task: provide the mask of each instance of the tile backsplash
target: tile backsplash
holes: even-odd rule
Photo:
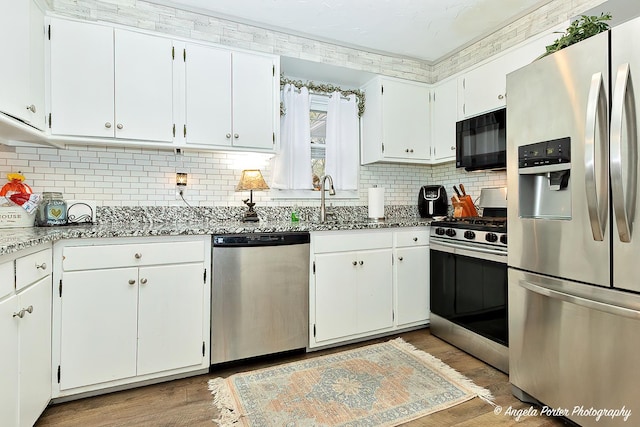
[[[217,152],[187,152],[179,156],[170,151],[136,148],[78,147],[67,149],[20,147],[0,146],[0,172],[3,176],[12,171],[22,171],[35,192],[61,191],[66,199],[84,199],[95,200],[99,206],[181,206],[185,203],[176,195],[175,172],[187,172],[188,182],[184,195],[188,203],[195,206],[243,206],[241,200],[248,197],[248,193],[234,191],[243,168],[261,168],[266,181],[270,181],[270,156],[262,154]],[[415,205],[420,185],[442,184],[447,186],[448,194],[452,192],[451,185],[464,183],[468,193],[476,198],[481,187],[506,185],[505,172],[466,172],[455,168],[453,162],[435,166],[392,164],[375,164],[360,167],[360,190],[357,199],[328,198],[327,202],[336,206],[367,205],[367,189],[375,185],[385,188],[385,205]],[[255,191],[253,200],[262,206],[317,206],[318,200],[272,199],[270,191]]]

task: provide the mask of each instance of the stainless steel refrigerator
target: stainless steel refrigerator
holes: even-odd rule
[[[536,400],[581,425],[640,425],[640,244],[640,220],[637,133],[640,109],[633,87],[640,91],[640,20],[635,19],[535,62],[507,76],[507,151],[509,251],[508,255],[510,378],[515,395],[524,400]]]

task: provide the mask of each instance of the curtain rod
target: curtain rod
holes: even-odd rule
[[[307,87],[308,89],[316,94],[328,95],[336,91],[340,93],[342,96],[347,97],[352,94],[356,96],[358,109],[358,116],[361,117],[365,110],[365,94],[363,91],[356,89],[346,89],[330,84],[318,84],[311,81],[303,82],[300,80],[295,80],[287,78],[281,73],[280,80],[280,86],[282,87],[287,84],[290,84],[299,89],[302,87]]]

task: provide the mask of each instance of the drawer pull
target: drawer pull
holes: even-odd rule
[[[417,236],[416,238],[415,236],[413,239],[414,242],[417,242],[418,240]]]
[[[24,309],[20,311],[24,311],[30,314],[33,313],[33,306],[31,305],[25,309]]]
[[[399,259],[399,261],[403,261],[403,257],[401,256],[397,259]]]
[[[140,281],[140,283],[144,285],[145,284],[147,283],[147,279],[146,278],[142,278]]]
[[[129,285],[133,285],[135,284],[135,280],[133,279],[131,279],[128,281]]]
[[[352,263],[355,267],[357,265],[357,261],[353,261]]]
[[[43,262],[43,263],[39,265],[37,264],[35,265],[36,269],[39,269],[46,270],[47,267],[46,263]]]
[[[361,266],[365,263],[363,261],[359,261],[359,263]]]
[[[137,253],[133,256],[137,259],[141,259],[142,258],[142,254],[141,253]]]
[[[16,313],[13,313],[13,317],[15,318],[16,317],[23,318],[24,316],[25,311],[26,310],[22,309]]]

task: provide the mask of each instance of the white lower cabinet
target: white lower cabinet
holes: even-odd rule
[[[430,306],[429,301],[429,295],[430,259],[428,241],[429,233],[428,228],[423,227],[418,229],[398,231],[394,233],[394,267],[395,299],[396,303],[395,310],[395,319],[397,327],[404,327],[425,324],[429,319]]]
[[[315,232],[311,234],[310,307],[310,348],[322,347],[392,332],[402,329],[427,325],[429,317],[429,270],[428,227],[394,229]]]
[[[152,379],[208,370],[209,362],[209,323],[210,289],[209,281],[210,249],[209,236],[195,236],[191,238],[175,237],[124,239],[112,239],[65,241],[56,244],[54,255],[59,267],[55,276],[59,283],[54,302],[54,344],[53,367],[57,370],[53,393],[53,398],[110,388]]]
[[[27,250],[15,253],[8,259],[4,256],[0,266],[0,279],[5,286],[9,283],[10,293],[0,292],[0,338],[3,344],[2,359],[0,369],[0,426],[32,426],[49,403],[51,396],[51,300],[52,296],[51,261],[51,249],[39,250]],[[15,290],[16,282],[21,283],[20,289]]]
[[[393,328],[392,243],[392,233],[388,231],[378,232],[362,232],[320,232],[311,234],[312,252],[312,260],[310,303],[310,348],[362,337]]]

